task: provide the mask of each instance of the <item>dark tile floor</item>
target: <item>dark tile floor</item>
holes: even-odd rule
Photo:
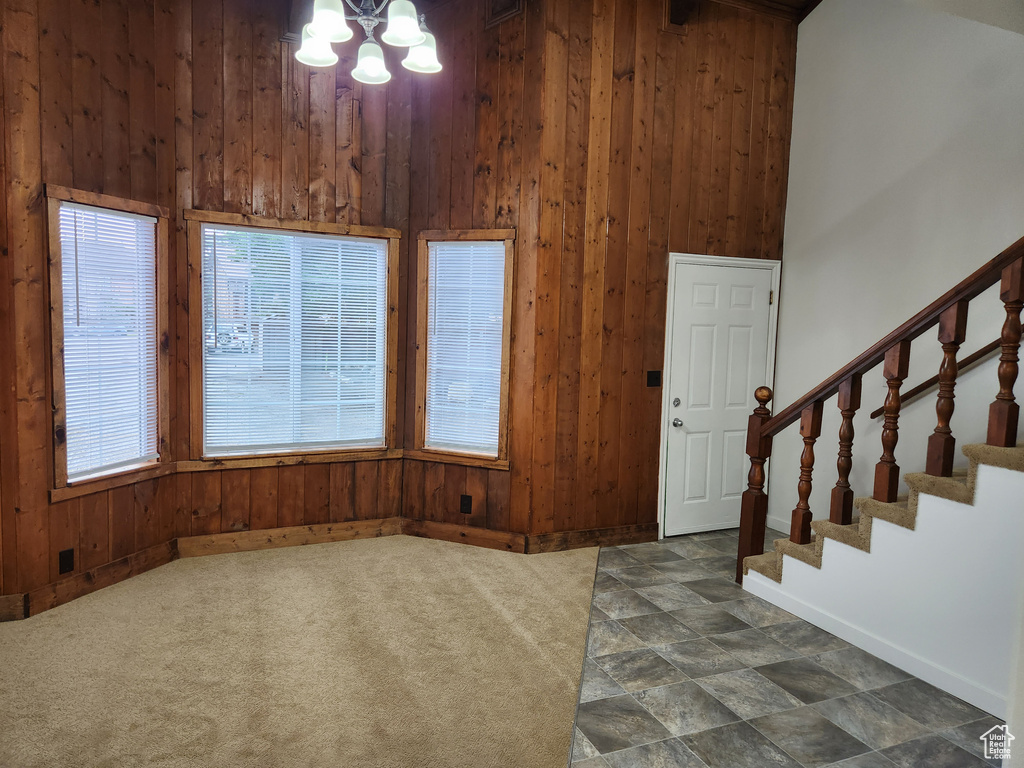
[[[908,768],[980,768],[1001,763],[984,761],[979,736],[1001,721],[742,590],[734,582],[736,530],[677,537],[655,543],[604,548],[600,553],[571,765],[576,768]],[[767,542],[785,535],[769,530]]]

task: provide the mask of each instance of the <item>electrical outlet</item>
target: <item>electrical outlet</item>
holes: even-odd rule
[[[472,515],[472,496],[470,495],[462,494],[460,502],[460,512],[465,515]]]
[[[67,549],[59,552],[58,557],[59,574],[63,574],[71,572],[75,570],[74,557],[74,549]]]
[[[662,370],[649,370],[647,373],[647,387],[660,387],[662,384]]]

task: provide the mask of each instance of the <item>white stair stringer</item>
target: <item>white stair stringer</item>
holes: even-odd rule
[[[1024,577],[1024,472],[978,463],[972,469],[973,505],[923,493],[919,494],[913,530],[876,517],[871,522],[869,552],[829,537],[815,541],[820,553],[820,568],[791,556],[779,554],[780,583],[750,568],[742,585],[751,592],[1000,718],[1006,718]]]

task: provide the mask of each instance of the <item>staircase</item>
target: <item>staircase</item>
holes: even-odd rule
[[[855,498],[854,507],[861,513],[848,525],[837,524],[828,520],[811,521],[812,539],[809,544],[797,544],[788,539],[774,540],[774,551],[745,558],[743,564],[743,576],[752,570],[778,583],[782,583],[783,557],[788,556],[819,569],[821,568],[825,541],[831,539],[867,553],[871,552],[872,525],[874,520],[881,520],[911,531],[915,530],[920,495],[925,494],[973,506],[979,465],[988,465],[1024,473],[1024,446],[1005,448],[980,443],[963,447],[963,453],[970,459],[967,470],[954,472],[950,477],[933,476],[926,473],[908,473],[903,477],[910,490],[908,496],[893,502],[880,502],[871,497]]]
[[[996,714],[1006,706],[1005,684],[1012,642],[1015,624],[1007,623],[1000,644],[976,639],[987,618],[974,607],[1017,614],[1022,573],[1012,548],[1024,543],[1024,446],[1016,445],[1020,410],[1013,393],[1017,377],[1024,292],[1024,237],[794,403],[772,415],[768,407],[773,392],[765,386],[755,392],[758,406],[748,420],[746,451],[751,464],[742,504],[736,579],[750,591]],[[1005,316],[999,339],[998,392],[988,411],[987,443],[963,446],[969,465],[954,472],[955,439],[950,424],[959,367],[957,355],[966,335],[969,303],[998,282]],[[936,325],[943,358],[936,378],[936,428],[928,437],[925,472],[904,474],[896,460],[902,385],[908,373],[912,342]],[[803,446],[789,538],[774,541],[774,551],[764,552],[768,496],[765,486],[765,464],[771,456],[773,437],[797,422]],[[871,497],[855,498],[849,480],[853,463],[854,417],[860,406],[862,376],[881,363],[887,391],[883,408],[882,455],[875,467]],[[820,436],[824,404],[834,397],[841,416],[836,480],[827,519],[815,519],[810,507],[817,440]],[[986,540],[1000,543],[1003,561],[989,563],[983,545]],[[958,551],[972,549],[978,562],[963,573]],[[939,585],[957,599],[945,605],[935,587]],[[997,595],[1011,605],[986,603],[985,595]],[[898,496],[901,477],[909,492]],[[947,624],[926,617],[949,617]]]

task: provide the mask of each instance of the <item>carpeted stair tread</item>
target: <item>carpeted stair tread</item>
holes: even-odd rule
[[[744,575],[746,575],[752,570],[764,576],[777,582],[781,583],[782,578],[780,558],[777,552],[772,551],[759,555],[749,556],[744,559],[743,566]]]
[[[962,448],[962,453],[974,462],[985,464],[1021,472],[1024,472],[1024,445],[1018,445],[1014,447],[998,447],[985,444],[970,444]]]
[[[803,562],[816,568],[821,568],[821,541],[815,540],[808,544],[797,544],[788,539],[780,539],[775,541],[775,549],[782,555],[787,555]]]
[[[870,497],[862,497],[854,499],[854,506],[865,516],[881,519],[914,531],[916,524],[916,503],[911,509],[908,499],[904,498],[892,503],[878,501]]]
[[[952,477],[943,477],[935,476],[925,473],[908,473],[904,475],[904,480],[910,489],[919,493],[923,493],[961,503],[968,504],[973,503],[973,483],[965,470]]]
[[[820,539],[830,538],[866,552],[870,552],[870,526],[866,536],[862,530],[859,520],[848,525],[840,525],[827,520],[820,520],[811,522],[812,528]]]

